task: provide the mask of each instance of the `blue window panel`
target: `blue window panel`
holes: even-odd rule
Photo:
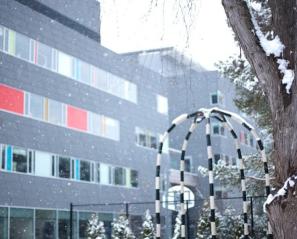
[[[80,180],[80,161],[79,160],[75,160],[75,179]]]
[[[6,168],[7,167],[6,169],[9,171],[13,170],[12,169],[12,146],[7,146],[6,151],[7,164]]]

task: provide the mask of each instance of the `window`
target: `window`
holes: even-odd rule
[[[56,211],[52,210],[40,210],[36,209],[35,216],[35,237],[38,238],[48,238],[48,239],[57,237],[56,236]]]
[[[69,221],[70,213],[67,211],[58,211],[58,238],[61,239],[69,239],[70,231],[70,225]],[[77,213],[75,212],[73,212],[73,221],[72,225],[73,235],[77,235]],[[75,236],[74,238],[76,238]]]
[[[8,208],[1,208],[0,206],[0,237],[4,239],[8,239]]]
[[[211,100],[211,104],[219,104],[223,105],[224,101],[223,103],[224,99],[223,94],[219,91],[216,92],[211,94],[210,96]]]
[[[5,110],[22,114],[24,113],[24,92],[20,90],[15,89],[4,85],[0,84],[0,109],[4,109]]]
[[[52,69],[53,66],[52,61],[52,48],[41,43],[37,42],[36,43],[36,49],[35,49],[37,53],[37,64],[40,66],[44,67],[48,69]]]
[[[217,164],[218,164],[218,163],[221,158],[220,154],[214,154],[214,163]]]
[[[34,235],[33,228],[33,214],[34,214],[33,210],[29,209],[21,209],[11,208],[10,211],[10,238],[16,238],[20,239],[27,238],[33,238],[33,233]]]
[[[168,113],[168,99],[166,97],[159,95],[157,95],[157,110],[159,113],[167,115]]]
[[[108,87],[108,81],[107,72],[104,71],[98,68],[94,67],[92,67],[92,85],[96,88],[105,91],[107,91]]]
[[[212,126],[213,130],[213,134],[218,135],[220,134],[220,129],[219,125],[214,125]]]
[[[52,100],[49,99],[48,102],[48,121],[54,124],[61,125],[65,125],[65,105],[59,102]]]
[[[86,181],[90,181],[91,177],[91,173],[90,162],[86,161],[80,161],[80,180]]]
[[[1,169],[5,170],[6,168],[6,152],[5,154],[6,150],[5,151],[6,147],[5,145],[1,145],[1,156],[0,154],[1,158]]]
[[[103,120],[103,128],[102,126],[103,132],[103,136],[111,139],[118,140],[119,140],[120,137],[119,133],[119,123],[118,121],[108,117],[104,117]]]
[[[25,149],[18,147],[13,147],[13,171],[27,173],[27,153],[26,149]]]
[[[39,176],[47,176],[47,177],[56,175],[54,173],[55,164],[54,162],[55,160],[55,156],[52,154],[44,152],[39,151],[35,151],[35,174]]]
[[[145,130],[141,129],[137,127],[135,128],[136,134],[136,144],[142,146],[156,149],[157,148],[158,140],[157,135],[147,130]]]
[[[31,117],[34,118],[39,119],[43,119],[44,117],[44,98],[40,96],[33,94],[27,93],[26,96],[26,114]]]
[[[8,30],[7,28],[6,34],[8,34],[7,41],[5,45],[5,48],[7,49],[5,49],[9,54],[14,55],[15,55],[15,32],[11,30]]]
[[[88,131],[96,135],[101,135],[101,116],[97,114],[90,112],[88,112]]]
[[[73,75],[73,58],[70,56],[64,53],[60,52],[58,52],[58,72],[63,75],[68,77],[72,77]]]
[[[83,239],[87,239],[89,235],[88,236],[89,220],[91,219],[92,213],[86,212],[79,212],[79,238]]]
[[[105,184],[112,184],[112,179],[111,181],[112,175],[112,170],[111,170],[112,168],[108,165],[104,164],[100,164],[100,183]]]
[[[30,38],[27,37],[21,34],[17,33],[15,35],[15,56],[16,56],[25,60],[29,60],[30,58]]]
[[[70,178],[70,158],[63,157],[59,156],[59,161],[58,170],[59,174],[58,176],[62,178]]]
[[[248,136],[249,136],[245,131],[244,136],[244,142],[247,146],[249,142]]]
[[[126,173],[124,168],[116,167],[114,169],[114,181],[115,185],[126,185]]]
[[[126,81],[125,82],[125,94],[124,92],[125,97],[124,98],[134,103],[137,103],[137,86],[133,83]]]
[[[223,125],[219,123],[216,123],[212,124],[212,133],[215,135],[219,135],[224,136],[225,134],[225,129]]]
[[[74,78],[89,85],[90,85],[91,81],[91,66],[87,63],[84,62],[80,60],[75,58],[74,60],[75,64],[74,71]]]
[[[0,27],[0,50],[2,51],[4,47],[4,29],[1,25]]]
[[[185,172],[192,172],[192,169],[191,164],[192,166],[191,161],[192,161],[190,157],[186,157],[184,160],[185,168]]]
[[[131,170],[130,172],[131,180],[130,182],[132,187],[138,187],[138,172],[135,170]]]

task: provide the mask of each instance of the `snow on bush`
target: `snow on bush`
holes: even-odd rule
[[[154,230],[154,225],[152,221],[152,216],[151,218],[150,211],[148,210],[146,210],[145,214],[145,218],[143,223],[142,226],[141,238],[144,239],[154,239],[155,235]]]
[[[101,220],[100,222],[99,219],[97,215],[93,214],[88,222],[88,226],[87,231],[88,235],[88,239],[106,239],[104,224]]]
[[[174,233],[172,239],[179,239],[181,235],[181,215],[179,212],[177,216],[176,216],[174,229]]]
[[[112,233],[111,238],[114,239],[135,239],[135,237],[132,231],[129,226],[129,222],[127,218],[124,216],[119,216],[118,218],[113,220],[112,227]]]

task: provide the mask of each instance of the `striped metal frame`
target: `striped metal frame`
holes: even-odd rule
[[[206,119],[206,125],[205,127],[206,133],[208,165],[209,183],[209,187],[210,197],[209,195],[211,213],[210,217],[211,231],[211,238],[216,239],[217,235],[215,221],[215,212],[214,189],[213,158],[211,142],[211,129],[210,118],[215,118],[223,123],[224,127],[229,130],[235,142],[238,157],[240,165],[240,174],[242,193],[244,220],[244,239],[248,238],[248,233],[247,204],[246,183],[245,185],[244,165],[237,135],[234,130],[230,122],[226,118],[230,118],[241,125],[249,131],[255,139],[259,147],[262,161],[264,166],[266,195],[270,195],[270,180],[267,160],[263,143],[253,127],[237,114],[216,108],[207,109],[203,108],[198,111],[189,115],[185,114],[181,115],[174,120],[169,128],[163,135],[160,141],[156,165],[156,200],[155,204],[156,208],[156,238],[161,239],[161,233],[160,212],[161,208],[160,201],[160,177],[162,148],[165,140],[175,127],[190,118],[195,117],[194,121],[190,127],[183,144],[180,166],[180,182],[181,188],[180,205],[180,212],[182,216],[181,234],[181,238],[185,239],[185,220],[184,197],[184,159],[186,152],[187,145],[191,135],[197,126],[202,120]],[[273,239],[271,225],[268,221],[268,231],[267,238]]]

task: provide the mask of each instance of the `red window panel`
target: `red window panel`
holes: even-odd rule
[[[15,112],[20,114],[24,114],[24,93],[23,91],[0,84],[0,109],[3,109],[8,111]]]
[[[76,108],[72,106],[68,105],[67,108],[67,126],[71,128],[74,128],[79,129],[85,131],[87,130],[87,111],[81,110],[83,109]]]

